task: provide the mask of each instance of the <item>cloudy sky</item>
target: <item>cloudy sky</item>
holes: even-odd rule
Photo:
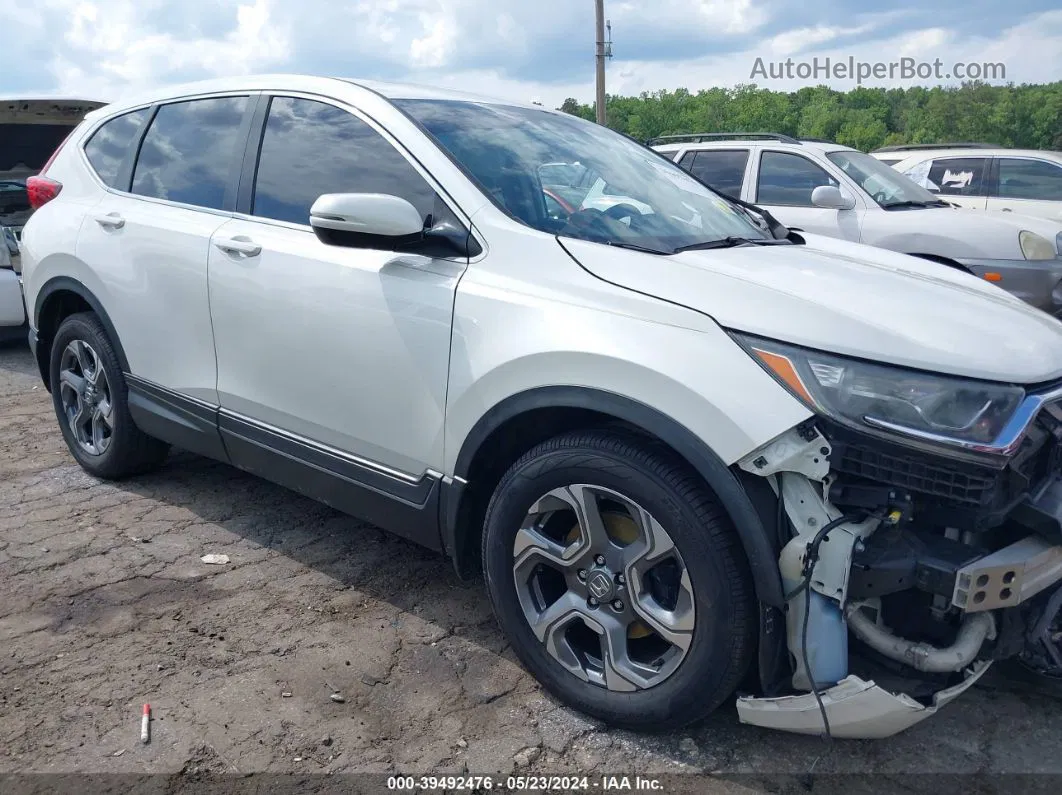
[[[109,100],[146,85],[249,72],[297,72],[401,80],[465,88],[476,92],[559,105],[565,97],[593,100],[594,0],[0,0],[0,94],[63,93]],[[842,0],[606,0],[606,14],[612,21],[615,57],[608,66],[608,92],[622,95],[682,86],[695,89],[749,82],[785,90],[823,81],[843,90],[855,84],[836,80],[749,80],[756,60],[800,62],[827,56],[868,62],[941,59],[947,71],[954,62],[1005,63],[1008,82],[1044,82],[1062,79],[1062,11],[1057,0],[900,0],[873,11],[856,11]],[[870,80],[867,85],[903,85],[903,80]]]

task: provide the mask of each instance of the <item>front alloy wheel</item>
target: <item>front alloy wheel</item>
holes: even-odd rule
[[[668,678],[682,662],[690,645],[695,625],[695,605],[689,574],[669,534],[648,511],[618,492],[583,483],[552,490],[533,504],[514,541],[514,579],[523,612],[532,630],[553,658],[579,679],[616,691],[631,691],[653,687]]]
[[[706,716],[731,695],[748,670],[754,653],[758,614],[749,569],[733,525],[704,481],[667,447],[642,434],[619,428],[569,433],[538,445],[518,460],[500,480],[486,512],[482,549],[485,578],[494,611],[517,657],[556,699],[614,726],[643,730],[677,728]]]

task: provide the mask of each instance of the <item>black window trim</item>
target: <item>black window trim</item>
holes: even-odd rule
[[[1062,163],[1050,159],[1028,155],[1006,155],[993,155],[990,172],[992,180],[988,191],[985,195],[989,198],[1000,199],[1010,201],[1058,201],[1047,199],[1028,199],[1013,197],[1005,197],[1000,194],[999,178],[1000,174],[1000,161],[1004,159],[1029,161],[1041,163],[1054,167],[1062,173]]]
[[[444,188],[440,182],[387,128],[366,112],[357,107],[329,95],[297,90],[266,89],[261,91],[259,101],[254,111],[242,163],[237,199],[233,216],[240,220],[302,231],[313,231],[310,225],[252,215],[254,191],[268,113],[273,98],[279,97],[315,101],[330,105],[353,115],[371,128],[393,147],[429,185],[470,233],[471,237],[480,245],[481,253],[471,258],[459,257],[454,259],[473,262],[485,255],[487,247],[481,236],[472,224],[470,217]],[[396,111],[401,112],[399,108],[392,106]]]
[[[760,183],[763,167],[763,158],[767,153],[788,155],[802,159],[816,167],[840,186],[842,182],[838,175],[834,174],[822,164],[805,154],[781,149],[764,147],[759,149],[759,155],[756,161],[755,178],[755,197],[752,201],[757,205],[770,206],[803,208],[808,209],[821,209],[812,204],[789,204],[773,203],[767,204],[760,199]],[[834,166],[848,181],[852,182],[851,178],[838,167]],[[860,185],[859,190],[865,193]]]

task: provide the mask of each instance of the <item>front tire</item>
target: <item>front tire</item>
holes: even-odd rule
[[[732,524],[703,481],[665,446],[637,434],[613,430],[571,433],[543,443],[525,454],[501,479],[486,513],[482,552],[487,589],[496,615],[518,658],[551,694],[567,705],[615,726],[640,730],[672,730],[705,717],[731,696],[749,669],[754,650],[757,611],[749,569]]]
[[[161,464],[170,449],[168,445],[143,433],[134,423],[128,409],[128,388],[112,344],[96,314],[86,312],[72,315],[63,321],[54,338],[50,354],[50,379],[53,403],[62,434],[72,455],[81,467],[92,475],[106,479],[119,479],[147,472]]]

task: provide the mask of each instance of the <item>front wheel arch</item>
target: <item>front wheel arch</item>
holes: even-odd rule
[[[935,262],[964,272],[972,275],[976,275],[970,269],[954,260],[939,255],[911,252],[909,252],[909,255],[929,261]]]
[[[764,514],[734,471],[689,429],[651,406],[615,393],[589,387],[553,386],[532,389],[510,396],[486,412],[466,436],[456,460],[454,485],[444,490],[440,508],[442,544],[460,574],[467,577],[478,554],[482,525],[477,503],[492,492],[497,482],[479,482],[485,473],[490,480],[499,466],[498,477],[527,450],[548,438],[592,424],[619,423],[651,436],[668,446],[699,474],[716,495],[737,530],[753,578],[757,599],[766,604],[780,607],[785,603],[777,563],[777,552],[762,518]],[[493,460],[505,446],[500,443],[522,425],[532,429],[519,452],[506,454],[510,461]]]

